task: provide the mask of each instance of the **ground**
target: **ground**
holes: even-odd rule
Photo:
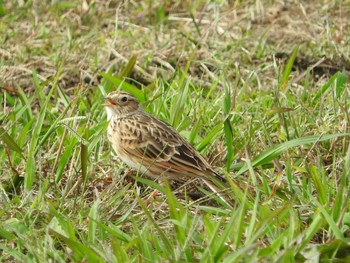
[[[0,174],[0,257],[2,261],[52,261],[125,262],[132,261],[275,262],[349,260],[350,212],[349,198],[350,160],[349,135],[350,7],[350,1],[219,1],[200,0],[194,1],[13,1],[0,2]],[[232,198],[236,206],[229,208],[209,192],[194,190],[201,182],[178,183],[154,182],[146,178],[139,178],[120,161],[111,149],[106,136],[107,120],[100,98],[114,89],[128,90],[140,98],[146,111],[171,124],[208,159],[215,170],[232,180]]]

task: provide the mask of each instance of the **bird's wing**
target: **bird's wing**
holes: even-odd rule
[[[225,178],[216,173],[202,156],[184,139],[180,136],[176,130],[169,125],[147,114],[148,115],[138,115],[128,119],[121,123],[120,127],[124,127],[120,131],[122,147],[126,154],[135,161],[145,167],[148,172],[155,176],[165,175],[177,180],[181,180],[186,177],[201,178],[210,189],[215,193],[226,203],[230,206],[233,204],[231,198],[221,190],[229,189],[229,185]]]
[[[176,130],[169,125],[147,114],[148,115],[137,115],[120,122],[121,132],[120,131],[122,147],[126,153],[139,163],[150,166],[157,166],[167,174],[171,173],[175,176],[187,176],[207,178],[211,173],[217,175],[210,167],[206,160],[185,140],[180,136]]]

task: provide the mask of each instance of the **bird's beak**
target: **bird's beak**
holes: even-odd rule
[[[114,106],[116,105],[114,101],[111,99],[107,97],[105,97],[101,99],[107,102],[102,104],[101,105],[101,106],[110,107]]]

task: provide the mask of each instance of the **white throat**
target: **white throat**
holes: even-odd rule
[[[111,108],[107,106],[108,107],[105,107],[107,114],[107,119],[108,121],[112,119],[113,115],[115,114]]]

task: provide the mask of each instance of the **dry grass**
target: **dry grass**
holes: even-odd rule
[[[319,64],[317,72],[320,76],[330,68],[331,73],[337,70],[349,69],[349,64],[346,59],[349,49],[347,44],[349,23],[348,17],[349,11],[345,3],[341,2],[324,5],[322,1],[279,3],[268,5],[260,1],[228,4],[198,3],[188,6],[169,1],[164,6],[154,3],[152,7],[146,2],[138,3],[126,1],[118,4],[107,1],[98,1],[68,4],[58,3],[48,6],[45,2],[35,1],[32,8],[25,7],[17,8],[18,2],[7,4],[8,13],[13,12],[12,22],[8,28],[3,23],[1,57],[3,61],[2,72],[3,85],[20,84],[30,91],[32,87],[32,68],[36,69],[41,80],[46,80],[54,75],[60,62],[64,59],[64,67],[60,82],[62,86],[68,88],[82,82],[97,84],[99,80],[98,71],[104,71],[112,66],[121,67],[134,55],[138,55],[138,62],[132,77],[142,83],[152,83],[158,75],[169,79],[177,67],[182,69],[190,57],[193,61],[190,70],[192,77],[198,85],[208,85],[215,80],[216,72],[224,68],[239,67],[243,79],[253,71],[258,72],[262,88],[270,89],[274,75],[273,69],[267,70],[264,66],[273,64],[273,54],[277,59],[288,57],[295,46],[303,45],[296,67],[303,70],[317,62],[324,56],[329,60],[329,65]]]

